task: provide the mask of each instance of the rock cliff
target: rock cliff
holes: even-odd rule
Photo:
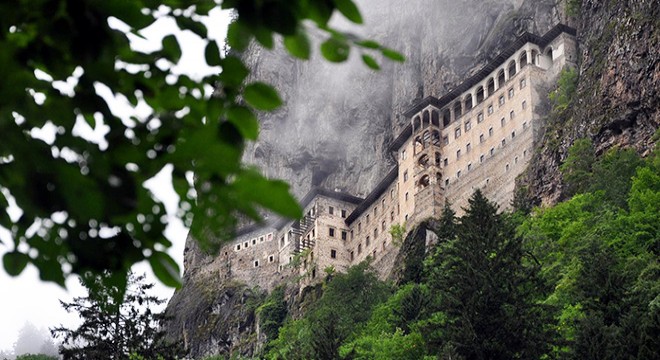
[[[542,34],[560,21],[576,27],[580,46],[579,79],[575,105],[549,124],[526,179],[531,197],[539,202],[552,203],[561,198],[561,178],[558,168],[575,138],[590,136],[600,152],[614,146],[632,146],[642,153],[649,151],[651,137],[660,124],[658,96],[660,80],[660,5],[657,0],[602,1],[598,0],[482,0],[456,1],[421,0],[410,2],[387,0],[358,0],[366,22],[364,27],[351,30],[401,51],[408,59],[403,65],[384,62],[380,73],[368,70],[354,53],[348,63],[336,65],[324,62],[318,53],[308,62],[293,60],[280,49],[269,51],[253,46],[244,56],[255,78],[275,85],[287,104],[275,113],[261,114],[260,140],[246,150],[246,161],[258,165],[267,176],[287,180],[299,198],[314,185],[336,188],[358,195],[367,194],[394,163],[386,149],[407,120],[400,115],[412,104],[428,95],[440,96],[492,59],[504,47],[524,31]],[[185,256],[184,288],[174,294],[167,311],[173,318],[169,329],[170,337],[185,338],[191,356],[196,358],[208,354],[253,354],[264,339],[258,330],[253,303],[264,296],[251,286],[216,280],[207,271],[199,271],[213,259],[200,253],[189,238]],[[289,301],[289,307],[296,309],[295,301]]]

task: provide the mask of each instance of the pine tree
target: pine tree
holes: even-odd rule
[[[153,313],[151,308],[165,301],[147,293],[154,285],[144,283],[145,275],[136,276],[130,273],[126,290],[120,286],[105,286],[104,276],[89,275],[80,281],[88,288],[89,296],[76,298],[70,303],[60,302],[67,312],[76,312],[84,320],[77,329],[69,329],[62,327],[51,329],[52,336],[61,339],[60,353],[64,360],[73,359],[127,359],[131,357],[146,359],[165,359],[176,358],[178,354],[178,344],[166,344],[163,339],[164,334],[159,326],[163,319],[161,315]]]
[[[516,236],[513,224],[497,212],[497,206],[490,203],[478,189],[469,200],[469,205],[457,226],[455,239],[449,241],[440,248],[441,262],[432,285],[439,293],[439,310],[447,316],[447,328],[444,334],[444,347],[452,346],[466,359],[513,359],[520,358],[531,359],[540,357],[545,348],[540,309],[534,305],[534,294],[537,288],[536,277],[537,269],[525,264],[521,240]]]

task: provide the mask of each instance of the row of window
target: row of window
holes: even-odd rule
[[[343,218],[346,218],[347,216],[347,210],[343,209],[339,209],[340,216]],[[333,206],[329,206],[328,209],[329,216],[330,215],[334,215],[335,211],[335,209]]]
[[[454,131],[454,139],[457,139],[461,137],[462,131],[461,127],[457,127]],[[464,129],[465,133],[469,132],[472,128],[470,119],[464,123]],[[483,114],[484,113],[480,112],[477,117],[477,122],[479,123],[483,122]],[[446,134],[443,138],[443,142],[445,145],[449,144],[449,138]],[[509,119],[515,119],[515,111],[511,110],[509,114]],[[522,101],[522,110],[526,109],[527,105],[526,99]],[[505,126],[506,122],[506,118],[501,118],[501,127]],[[490,131],[492,133],[492,127]]]
[[[273,263],[274,261],[274,257],[273,255],[269,255],[268,258],[268,263]],[[260,264],[259,260],[254,260],[254,267],[259,267],[260,265]],[[280,268],[281,270],[281,265]]]
[[[481,154],[479,159],[479,163],[483,163],[485,160],[485,155]],[[495,149],[496,148],[491,148],[488,154],[492,157],[494,155]],[[468,172],[472,170],[472,163],[468,163],[467,166],[467,170]],[[459,170],[456,174],[456,179],[460,178],[462,174],[461,170]],[[517,155],[514,159],[514,164],[518,164],[519,159]],[[508,162],[505,166],[505,171],[509,172],[509,165]],[[523,150],[523,157],[524,159],[527,155],[527,150]],[[449,185],[449,178],[445,179],[445,186]],[[507,140],[503,139],[502,142],[502,146],[505,146]],[[511,136],[515,136],[515,132],[511,134],[513,135]]]
[[[244,249],[249,247],[250,246],[254,246],[258,244],[256,243],[262,243],[265,241],[271,241],[273,237],[273,233],[269,233],[269,234],[261,236],[252,239],[244,242],[241,245],[240,243],[235,245],[235,250],[239,252],[242,248]]]

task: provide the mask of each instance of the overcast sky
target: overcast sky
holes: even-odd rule
[[[69,326],[74,326],[79,323],[77,316],[65,313],[58,300],[69,301],[74,297],[84,295],[84,291],[75,278],[68,278],[66,290],[54,284],[44,283],[39,280],[36,268],[29,265],[21,275],[15,278],[9,277],[4,270],[0,270],[0,350],[12,350],[19,331],[27,320],[39,328],[47,328],[62,324]],[[135,39],[132,44],[137,50],[152,51],[159,49],[162,37],[173,32],[183,47],[183,54],[179,62],[171,71],[177,74],[186,74],[193,79],[218,70],[208,67],[204,60],[205,41],[188,31],[180,32],[172,18],[164,17],[141,33],[149,40]],[[187,230],[175,216],[177,196],[171,185],[171,169],[165,168],[147,185],[157,198],[164,202],[170,220],[165,236],[175,244],[169,251],[183,269],[183,252]],[[201,19],[208,27],[210,38],[218,41],[221,50],[229,20],[228,13],[213,9],[208,18]],[[169,298],[174,291],[161,285],[156,280],[147,263],[143,262],[134,266],[134,271],[147,274],[149,281],[157,284],[153,293],[162,298]],[[144,108],[133,109],[128,103],[117,102],[110,107],[125,116],[146,111]],[[99,125],[96,129],[87,128],[86,136],[92,137],[102,135]],[[6,231],[0,231],[0,241],[6,244],[12,243]],[[121,22],[111,21],[113,27],[121,29]],[[0,245],[0,258],[8,248]]]

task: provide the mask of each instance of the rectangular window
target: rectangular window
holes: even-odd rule
[[[332,259],[335,259],[337,254],[336,255],[336,250],[332,249],[331,248],[331,252],[330,255]]]
[[[461,131],[460,127],[458,128],[456,128],[455,131],[455,137],[456,139],[460,137],[461,135]]]
[[[240,251],[241,247],[241,245],[239,244],[236,245],[236,250],[239,251]]]
[[[471,150],[471,145],[469,142],[466,146],[466,153],[469,153]]]
[[[368,224],[370,220],[370,216],[368,213],[366,216],[366,224]]]
[[[408,179],[408,174],[407,170],[405,172],[404,170],[403,178],[405,183]]]
[[[522,109],[526,109],[527,105],[526,101],[523,101],[522,104]]]
[[[493,106],[491,105],[489,105],[487,109],[488,115],[491,115],[493,112]]]
[[[362,250],[362,244],[358,244],[358,255],[361,254]]]
[[[407,191],[405,194],[405,201],[408,201],[409,195]]]
[[[353,261],[354,259],[354,253],[352,250],[350,253],[350,260]]]
[[[347,232],[345,231],[341,231],[341,239],[345,241],[346,239],[347,241]]]
[[[445,179],[445,186],[448,186],[449,184],[449,179]]]
[[[393,220],[394,222],[394,211],[391,211],[391,218],[390,216],[392,222]]]
[[[347,211],[344,209],[342,209],[341,212],[341,216],[342,218],[346,218],[347,216]]]
[[[459,178],[460,178],[461,174],[461,173],[460,169],[457,173],[456,177]]]
[[[514,95],[514,91],[513,87],[508,90],[508,96],[510,100]]]
[[[256,260],[254,262],[254,267],[259,267],[259,262],[260,261]]]
[[[401,160],[405,160],[406,158],[406,151],[404,150],[402,150],[401,155]]]
[[[377,215],[377,211],[378,207],[376,206],[374,206],[373,210],[373,214],[375,218]]]
[[[381,230],[384,232],[386,229],[386,222],[383,220],[381,224]]]
[[[378,228],[375,228],[373,234],[374,232],[374,239],[377,238],[378,234]]]
[[[505,99],[504,95],[501,95],[498,100],[498,102],[500,106],[504,105],[505,101]]]
[[[443,136],[443,143],[444,145],[448,145],[449,144],[449,140],[448,136]]]
[[[490,155],[493,156],[494,154],[494,148],[491,148],[490,151]]]
[[[335,229],[333,228],[329,228],[329,235],[330,237],[334,237],[335,235]]]
[[[256,239],[252,239],[252,245],[256,245],[257,240]]]
[[[502,118],[501,121],[501,127],[504,127],[506,122],[505,123],[505,118]]]
[[[477,122],[480,123],[483,121],[484,117],[482,112],[480,112],[477,116]]]
[[[520,89],[522,89],[526,87],[526,79],[524,78],[520,80]]]
[[[361,231],[361,223],[362,222],[358,223],[358,233],[362,232]]]
[[[491,136],[493,135],[493,129],[494,128],[490,127],[488,132],[490,137]]]
[[[443,160],[443,164],[445,167],[448,166],[448,158],[446,158]]]
[[[480,163],[483,163],[484,159],[484,155],[482,153],[480,156]]]
[[[350,236],[351,240],[354,240],[354,232],[352,229],[350,232]]]
[[[469,120],[465,122],[465,132],[467,132],[471,130],[471,124],[470,120]]]
[[[514,164],[517,164],[518,163],[518,159],[517,155],[514,159]]]
[[[461,150],[457,150],[456,153],[456,158],[459,159],[460,159],[461,154]]]
[[[470,171],[471,171],[472,167],[472,165],[470,162],[467,166],[467,170]]]
[[[365,246],[367,246],[367,248],[370,244],[370,238],[368,235],[366,238]]]
[[[516,134],[514,130],[511,134],[511,137],[514,138],[515,138]]]
[[[271,264],[274,260],[274,256],[270,255],[272,256],[269,256],[269,262],[271,262]]]
[[[525,121],[523,124],[523,129],[526,129],[527,128],[527,124]]]
[[[523,157],[526,157],[527,153],[527,150],[524,150],[523,155]]]
[[[265,239],[262,235],[260,238],[259,236],[259,241],[262,242],[264,242]]]
[[[505,169],[506,172],[510,171],[509,170],[509,164],[506,164]]]
[[[480,134],[479,139],[480,143],[483,143],[485,140],[484,135],[482,134]]]
[[[334,213],[334,208],[331,206],[329,206],[328,211],[330,215],[333,215]]]
[[[506,139],[502,139],[501,144],[503,148],[506,144]]]
[[[515,116],[515,114],[513,110],[511,111],[510,112],[510,119],[512,120]]]

